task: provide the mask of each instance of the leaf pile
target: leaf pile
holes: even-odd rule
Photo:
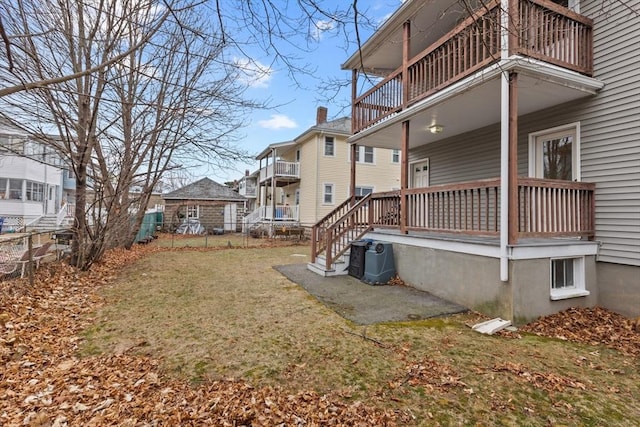
[[[147,246],[136,246],[134,250],[111,252],[88,272],[80,272],[67,265],[52,262],[38,270],[35,286],[30,287],[27,281],[18,279],[0,283],[0,365],[0,426],[132,425],[285,425],[302,426],[325,425],[389,425],[404,424],[407,414],[376,409],[359,402],[346,402],[338,396],[320,395],[309,390],[291,394],[280,388],[269,387],[255,388],[242,380],[208,381],[194,387],[186,381],[168,378],[162,375],[158,361],[146,356],[123,353],[78,359],[79,334],[92,320],[89,315],[102,303],[95,291],[125,266],[153,249]]]
[[[417,362],[412,362],[406,366],[406,376],[403,381],[394,382],[390,383],[391,388],[395,388],[402,384],[406,383],[412,386],[421,386],[430,391],[437,389],[442,390],[451,387],[461,386],[466,388],[466,384],[459,380],[462,378],[454,370],[451,366],[438,362],[434,360],[426,358]]]
[[[559,313],[543,317],[525,326],[521,330],[539,335],[593,345],[601,344],[609,348],[615,349],[626,355],[633,356],[640,356],[640,324],[638,320],[631,320],[623,316],[600,307],[592,308],[571,308]]]

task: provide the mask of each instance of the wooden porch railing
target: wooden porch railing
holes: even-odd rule
[[[480,8],[477,12],[460,23],[444,36],[411,59],[405,74],[401,66],[371,89],[353,100],[352,131],[356,133],[402,110],[483,68],[500,60],[501,11],[499,1],[493,0]],[[588,75],[593,73],[593,21],[547,0],[511,0],[508,32],[510,36],[510,53],[528,56]],[[403,97],[403,79],[407,79],[408,95]]]
[[[500,229],[500,178],[470,182],[410,189],[405,190],[407,209],[407,230],[455,234],[473,236],[498,236]],[[591,239],[595,237],[594,195],[595,184],[587,183],[519,177],[518,182],[518,237],[585,237]],[[312,263],[321,252],[326,251],[327,269],[335,259],[346,251],[352,241],[359,239],[372,228],[400,228],[400,191],[369,195],[350,208],[346,202],[312,228]]]
[[[411,189],[406,190],[407,200],[407,230],[452,233],[462,233],[470,235],[499,235],[499,220],[500,180],[497,178],[472,182]]]
[[[518,223],[518,236],[523,237],[545,237],[568,236],[579,236],[591,239],[595,237],[595,215],[594,198],[595,184],[591,183],[536,179],[532,178],[519,178],[518,183],[518,198],[519,202]]]

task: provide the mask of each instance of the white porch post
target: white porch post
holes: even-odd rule
[[[509,207],[509,75],[507,71],[501,72],[501,101],[500,105],[501,113],[501,152],[500,183],[501,187],[500,198],[500,280],[507,283],[509,279],[508,236]],[[501,26],[501,59],[506,59],[509,55],[509,0],[501,0],[501,12],[500,16]]]

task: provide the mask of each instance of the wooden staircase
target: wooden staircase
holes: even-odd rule
[[[317,223],[312,229],[312,249],[311,262],[307,265],[310,270],[325,276],[348,274],[348,253],[351,242],[361,238],[370,231],[372,222],[368,217],[373,211],[369,209],[370,193],[352,205],[349,198]]]

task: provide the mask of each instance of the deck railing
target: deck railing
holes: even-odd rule
[[[260,172],[260,178],[261,182],[274,176],[274,169],[276,177],[299,178],[300,176],[300,166],[299,162],[275,161],[275,168],[273,163],[264,168]]]
[[[402,110],[483,68],[500,60],[501,11],[499,1],[494,0],[484,5],[473,15],[464,20],[443,37],[409,60],[407,71],[400,67],[365,93],[353,100],[352,131],[356,133]],[[593,21],[547,0],[510,0],[509,28],[510,54],[520,54],[588,75],[593,72]],[[409,93],[403,95],[403,81]]]
[[[591,183],[574,182],[528,178],[519,178],[518,183],[518,197],[519,201],[518,224],[518,234],[522,237],[537,237],[578,236],[592,238],[595,234],[594,201],[595,184]]]
[[[479,181],[449,185],[435,186],[407,190],[407,230],[438,232],[459,233],[471,235],[499,235],[499,216],[500,182],[499,178]]]
[[[406,229],[412,231],[478,236],[498,236],[500,231],[500,178],[470,182],[410,189],[405,190],[406,206]],[[518,205],[517,223],[518,237],[582,237],[591,238],[595,237],[594,200],[595,184],[589,183],[538,179],[520,177],[518,181]],[[312,263],[324,250],[328,269],[336,257],[345,252],[351,242],[360,238],[372,228],[401,228],[400,212],[401,202],[400,190],[391,192],[371,194],[353,206],[346,202],[312,228]]]

